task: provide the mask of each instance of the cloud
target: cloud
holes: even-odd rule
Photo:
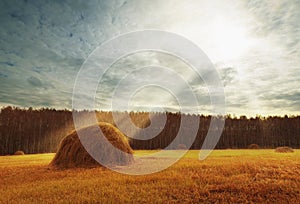
[[[7,75],[8,74],[0,73],[0,77],[8,78],[7,77],[9,76]]]
[[[237,72],[236,68],[230,67],[226,67],[221,69],[220,68],[220,72],[221,78],[225,87],[229,85],[230,84],[236,83]]]
[[[263,1],[257,0],[252,0],[245,2],[247,11],[251,13],[253,19],[252,34],[259,38],[264,38],[275,43],[278,47],[282,47],[281,53],[282,51],[289,60],[292,61],[298,59],[300,52],[299,48],[300,44],[300,32],[297,25],[299,21],[300,15],[299,11],[300,7],[300,1],[288,1],[290,0],[275,1],[277,2],[264,0]],[[277,49],[275,46],[273,49]]]
[[[32,76],[27,79],[28,83],[32,85],[33,86],[41,87],[42,86],[42,82],[37,78]]]
[[[72,92],[76,76],[82,64],[96,47],[107,40],[122,33],[144,29],[159,29],[175,32],[183,35],[199,45],[208,55],[216,65],[225,89],[227,108],[228,113],[245,114],[267,114],[300,113],[299,101],[300,61],[300,52],[299,48],[300,32],[298,28],[300,2],[287,0],[277,1],[257,0],[243,1],[239,0],[219,2],[215,0],[206,2],[193,0],[182,1],[170,0],[162,1],[158,0],[150,1],[123,0],[83,1],[27,1],[5,0],[0,2],[0,104],[12,104],[22,106],[48,106],[58,108],[71,108]],[[108,70],[97,90],[97,102],[100,108],[109,108],[111,104],[110,98],[115,86],[129,73],[149,64],[170,67],[188,83],[198,99],[202,108],[209,112],[210,102],[209,94],[203,79],[195,74],[188,65],[173,56],[159,53],[152,53],[148,52],[126,57],[120,60]],[[223,36],[216,32],[221,22],[230,27],[232,32],[242,30],[248,44],[239,47],[237,40],[235,45],[224,41],[235,39],[231,36]],[[159,99],[160,94],[153,91],[153,95],[147,94],[136,98],[136,108],[143,108],[150,97]],[[165,100],[165,106],[173,110],[176,105],[175,100],[168,96]],[[226,59],[220,55],[228,53],[228,57],[234,53],[239,55],[237,59]],[[135,78],[136,83],[145,80],[149,80],[149,73],[144,73],[143,78]],[[184,99],[188,90],[182,88],[176,93]],[[129,89],[124,88],[124,92],[129,93]],[[156,76],[164,80],[163,76]],[[86,82],[87,87],[91,82]],[[192,111],[195,107],[189,107]],[[224,49],[222,42],[226,45]]]

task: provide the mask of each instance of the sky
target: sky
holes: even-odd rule
[[[209,58],[218,72],[224,86],[227,114],[244,115],[300,115],[300,25],[300,1],[288,0],[273,1],[259,0],[214,0],[210,1],[188,0],[183,1],[177,0],[142,0],[60,1],[0,0],[0,106],[11,105],[21,107],[51,107],[59,109],[71,109],[74,83],[77,75],[83,63],[98,46],[121,34],[148,29],[163,30],[181,35],[195,43]],[[134,69],[149,65],[164,66],[174,70],[184,77],[190,68],[185,62],[169,54],[148,51],[123,57],[114,63],[106,73],[98,88],[95,100],[97,109],[108,110],[112,109],[111,93],[123,77]],[[171,94],[168,90],[153,86],[138,90],[127,103],[132,110],[156,110],[178,111],[180,107],[176,100],[176,94],[185,96],[184,90]],[[202,78],[186,79],[198,100],[198,107],[187,107],[189,112],[209,114],[211,110],[209,94]],[[153,77],[150,70],[144,72],[142,78],[138,73],[134,79],[136,83],[149,80]],[[128,87],[123,94],[131,93]]]

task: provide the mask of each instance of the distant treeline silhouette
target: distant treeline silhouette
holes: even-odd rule
[[[8,106],[1,109],[0,118],[0,155],[12,154],[18,150],[22,150],[26,153],[37,153],[56,152],[60,140],[69,133],[74,130],[72,111],[66,110],[58,110],[45,108],[39,109],[23,109]],[[280,117],[276,116],[248,118],[245,115],[238,118],[229,115],[223,116],[225,119],[225,126],[221,137],[216,147],[217,149],[236,148],[246,148],[251,144],[256,144],[263,148],[274,148],[280,146],[289,146],[295,148],[300,148],[300,116]],[[134,139],[130,139],[130,144],[133,149],[162,149],[168,146],[176,136],[180,127],[181,119],[183,116],[188,121],[195,121],[195,119],[200,118],[199,129],[196,137],[190,149],[200,149],[205,138],[209,127],[212,116],[194,115],[166,112],[168,113],[126,112],[114,112],[119,118],[123,118],[128,114],[136,126],[142,128],[148,127],[151,123],[149,118],[152,117],[152,122],[166,117],[165,125],[157,124],[154,128],[159,134],[155,137],[146,140]],[[96,111],[97,120],[106,122],[116,125],[113,119],[112,112]],[[184,147],[185,143],[191,139],[191,135],[187,134],[185,138],[178,141],[173,146],[168,147],[174,149],[178,147]],[[84,118],[96,113],[93,111],[78,111],[75,113]],[[83,119],[82,122],[88,124],[90,123]],[[124,128],[127,127],[125,121],[125,125],[120,125]],[[132,132],[129,129],[124,132]],[[182,127],[187,129],[190,127]]]

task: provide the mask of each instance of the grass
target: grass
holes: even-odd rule
[[[140,176],[123,175],[104,168],[62,170],[52,170],[47,167],[54,154],[25,155],[21,156],[6,156],[0,157],[0,203],[127,203],[252,203],[299,203],[300,197],[300,150],[290,153],[277,154],[272,150],[215,150],[205,161],[198,161],[198,151],[190,151],[178,163],[163,171],[155,174]],[[136,151],[135,154],[144,155],[150,151]]]

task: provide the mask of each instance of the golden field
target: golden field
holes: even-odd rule
[[[272,150],[215,150],[205,161],[198,161],[198,155],[199,151],[191,150],[179,162],[162,172],[141,176],[133,176],[120,174],[104,168],[57,170],[52,169],[47,166],[55,154],[45,154],[14,156],[0,156],[0,203],[300,203],[300,149],[292,153],[276,153]],[[134,151],[138,155],[146,154],[152,151]]]

